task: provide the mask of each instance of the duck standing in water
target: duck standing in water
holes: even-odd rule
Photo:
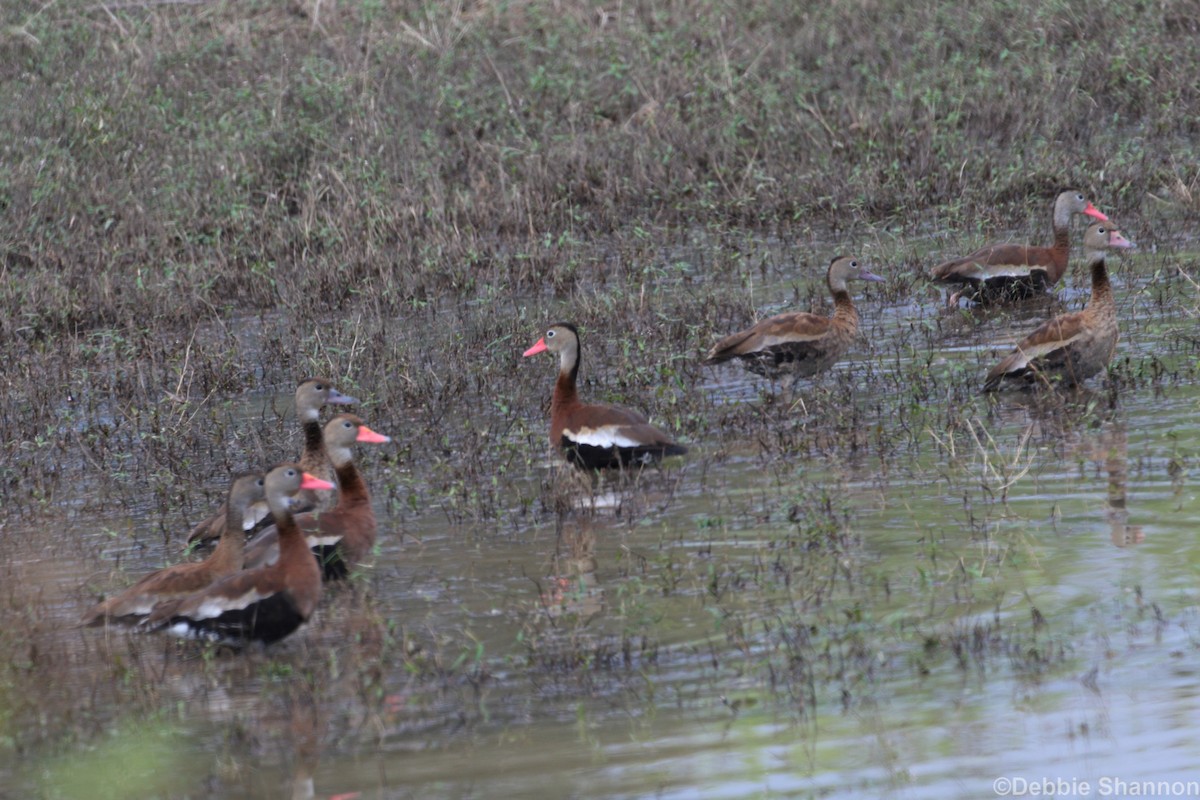
[[[242,567],[245,537],[242,531],[242,521],[252,505],[265,499],[264,478],[262,474],[246,474],[238,477],[232,482],[225,505],[228,521],[213,552],[203,561],[178,564],[151,573],[121,593],[93,607],[83,618],[80,624],[94,626],[107,622],[135,623],[149,615],[158,603],[202,590],[219,579],[238,572]]]
[[[855,257],[843,256],[832,259],[825,278],[835,306],[833,316],[827,317],[807,312],[787,312],[764,319],[747,329],[723,338],[712,347],[702,363],[712,365],[736,359],[752,372],[774,380],[790,374],[795,378],[811,377],[830,368],[849,348],[857,335],[859,317],[848,290],[848,281],[855,280],[882,282],[883,278],[865,269]]]
[[[1084,236],[1085,255],[1091,273],[1092,293],[1087,306],[1081,311],[1059,315],[1045,322],[1018,343],[1015,350],[992,369],[985,378],[984,391],[994,391],[1004,384],[1025,386],[1057,382],[1067,387],[1078,384],[1103,370],[1111,360],[1119,337],[1116,307],[1105,263],[1107,249],[1131,249],[1134,245],[1105,221],[1091,224]]]
[[[278,532],[280,553],[276,562],[258,568],[241,571],[220,580],[205,589],[177,600],[159,604],[142,625],[149,630],[165,629],[173,635],[205,639],[236,645],[256,640],[268,645],[287,636],[310,618],[321,596],[322,584],[321,570],[292,515],[292,503],[299,490],[332,491],[333,484],[305,473],[298,463],[287,463],[270,470],[264,481],[265,497]]]
[[[334,469],[325,450],[322,427],[320,421],[320,409],[326,405],[343,405],[358,404],[358,399],[342,394],[325,378],[304,378],[297,385],[294,399],[296,412],[301,424],[304,440],[304,447],[299,461],[304,471],[324,481],[333,482],[335,478]],[[196,525],[189,534],[187,544],[201,543],[220,538],[229,518],[223,505],[208,518]],[[305,490],[300,493],[294,511],[321,511],[333,507],[337,497],[326,492],[312,492]],[[251,505],[238,528],[245,534],[255,529],[270,515],[264,503]]]
[[[651,463],[663,457],[687,454],[687,448],[674,442],[667,434],[650,424],[645,416],[633,410],[607,404],[585,404],[579,400],[576,386],[580,363],[580,340],[576,327],[568,323],[559,323],[549,327],[543,337],[522,355],[528,357],[547,351],[558,354],[560,366],[551,401],[550,441],[553,448],[561,448],[568,462],[589,469],[617,468]]]
[[[321,566],[325,580],[345,578],[350,569],[363,563],[370,553],[376,539],[377,523],[366,482],[354,462],[352,448],[357,443],[386,443],[391,439],[372,430],[354,414],[338,414],[326,424],[324,430],[325,447],[335,468],[339,490],[338,502],[332,509],[319,513],[308,512],[296,515],[295,521]],[[245,568],[253,568],[276,561],[279,553],[279,534],[276,528],[268,527],[245,546]]]
[[[1055,201],[1053,215],[1054,244],[1050,246],[1034,246],[1005,243],[991,244],[968,255],[947,260],[932,270],[931,278],[936,282],[962,287],[948,297],[947,305],[954,305],[961,296],[982,304],[1030,298],[1044,293],[1060,280],[1068,265],[1070,245],[1070,225],[1074,215],[1086,215],[1105,223],[1109,219],[1077,190],[1068,190],[1059,194]]]

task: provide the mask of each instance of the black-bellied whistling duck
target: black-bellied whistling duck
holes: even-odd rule
[[[334,482],[335,474],[324,448],[322,427],[320,423],[320,409],[326,405],[349,405],[358,403],[358,399],[342,394],[325,378],[305,378],[300,381],[295,392],[295,407],[304,435],[304,447],[299,461],[304,471],[324,481]],[[228,516],[223,505],[213,515],[196,525],[188,535],[187,544],[202,543],[221,537]],[[336,494],[310,492],[306,490],[299,494],[295,511],[321,511],[332,507],[336,500]],[[247,512],[240,528],[247,533],[259,526],[269,514],[264,504],[256,504]]]
[[[377,525],[366,483],[353,460],[352,446],[356,443],[386,443],[391,439],[372,430],[358,417],[352,414],[338,414],[325,424],[324,431],[325,447],[335,468],[340,496],[335,507],[319,514],[307,513],[296,515],[295,521],[322,568],[325,580],[344,578],[351,567],[364,562],[375,542]],[[268,527],[246,546],[244,564],[246,568],[254,568],[277,559],[279,550],[278,531]]]
[[[774,379],[789,373],[797,378],[811,376],[829,368],[847,351],[857,334],[858,316],[847,287],[848,280],[883,282],[883,278],[868,271],[855,258],[844,256],[833,259],[827,271],[827,283],[834,301],[835,309],[832,318],[805,312],[788,312],[765,319],[747,329],[724,338],[711,348],[703,363],[712,365],[735,359],[740,359],[749,371]]]
[[[1091,274],[1092,294],[1087,306],[1081,311],[1063,314],[1045,322],[1017,344],[1016,349],[989,372],[985,380],[984,391],[994,391],[1006,380],[1021,385],[1059,381],[1068,386],[1075,385],[1100,372],[1112,358],[1119,336],[1116,308],[1105,264],[1106,249],[1128,249],[1135,246],[1106,222],[1092,223],[1084,234],[1084,247]]]
[[[931,276],[934,281],[963,287],[948,297],[948,304],[952,305],[961,297],[983,303],[1026,298],[1043,293],[1061,279],[1069,260],[1070,223],[1075,214],[1084,214],[1106,223],[1108,217],[1097,209],[1077,190],[1068,190],[1059,194],[1054,205],[1053,220],[1054,244],[1048,247],[1002,243],[989,245],[966,256],[948,260],[933,269]]]
[[[674,442],[664,433],[650,424],[645,416],[635,411],[610,405],[584,404],[578,399],[576,385],[580,362],[580,343],[577,328],[569,323],[559,323],[551,326],[537,343],[524,352],[524,358],[546,351],[559,354],[560,368],[551,401],[550,441],[553,448],[562,448],[569,463],[592,469],[612,468],[649,463],[662,457],[686,454],[687,448]]]
[[[180,599],[159,604],[143,624],[147,629],[165,629],[174,635],[207,639],[236,644],[256,640],[269,644],[287,636],[308,619],[316,607],[321,593],[321,570],[294,521],[291,510],[294,495],[300,490],[333,491],[333,484],[308,474],[296,463],[286,463],[269,471],[265,478],[265,497],[279,534],[280,556],[274,563],[228,576],[200,591]]]
[[[264,499],[264,477],[260,474],[246,474],[236,478],[231,485],[225,505],[229,518],[217,546],[204,561],[178,564],[151,573],[121,593],[93,607],[81,620],[81,625],[98,625],[107,622],[134,623],[147,616],[158,603],[202,590],[219,579],[240,571],[242,567],[245,538],[241,530],[241,522],[251,505]]]

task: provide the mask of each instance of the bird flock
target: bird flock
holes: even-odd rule
[[[306,443],[299,461],[282,463],[266,472],[235,476],[223,507],[192,530],[189,543],[218,542],[203,561],[177,564],[149,574],[124,591],[94,606],[80,619],[83,626],[123,623],[145,631],[164,630],[177,636],[201,638],[234,645],[256,640],[268,644],[286,637],[309,619],[321,599],[323,580],[339,580],[367,559],[375,543],[377,524],[367,485],[353,459],[353,447],[359,443],[382,444],[391,439],[370,429],[358,415],[336,413],[322,428],[319,417],[322,406],[358,403],[321,377],[301,380],[294,396]]]
[[[390,442],[352,413],[338,413],[321,426],[322,407],[358,404],[323,378],[306,378],[295,389],[295,407],[305,441],[300,459],[262,471],[233,477],[223,506],[193,528],[187,540],[192,544],[217,543],[205,559],[162,568],[88,610],[79,623],[88,627],[115,624],[238,645],[256,640],[268,644],[288,636],[311,617],[321,599],[323,582],[343,579],[368,560],[375,543],[377,523],[366,481],[354,462],[355,446]],[[1053,211],[1054,243],[1047,247],[994,244],[934,267],[930,280],[954,288],[948,302],[1009,303],[1043,295],[1061,279],[1069,260],[1071,222],[1076,215],[1093,218],[1082,239],[1091,281],[1091,297],[1083,310],[1048,318],[987,373],[982,388],[990,392],[1006,386],[1033,388],[1076,385],[1102,371],[1112,359],[1119,335],[1116,308],[1105,262],[1107,251],[1134,247],[1082,193],[1072,190],[1058,194]],[[582,403],[576,390],[582,355],[579,332],[572,323],[553,323],[523,355],[557,354],[560,366],[551,399],[549,441],[568,463],[585,470],[634,468],[689,451],[634,410],[611,405]],[[702,363],[740,362],[748,371],[771,379],[812,377],[828,369],[846,353],[857,336],[859,318],[848,289],[849,281],[884,282],[853,256],[834,257],[827,271],[827,283],[835,308],[831,317],[804,312],[781,313],[715,342]]]

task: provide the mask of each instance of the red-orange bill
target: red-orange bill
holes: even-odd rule
[[[335,488],[334,484],[316,477],[308,473],[304,473],[302,482],[299,488],[307,490],[331,490]]]
[[[523,357],[528,357],[547,350],[544,338],[537,340],[539,341],[523,353]]]
[[[390,441],[390,437],[375,432],[365,425],[359,425],[358,432],[356,439],[357,442],[370,443],[385,443]]]

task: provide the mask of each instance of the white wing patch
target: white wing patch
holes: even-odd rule
[[[956,274],[967,278],[980,279],[984,279],[990,274],[985,266],[977,262],[968,262],[947,273],[946,277],[953,278]]]
[[[784,336],[770,335],[764,335],[757,349],[761,350],[775,346],[791,344],[818,340],[825,337],[825,333],[817,334],[789,334]]]
[[[264,599],[269,596],[261,593],[256,589],[252,588],[238,598],[212,597],[206,598],[195,611],[188,615],[195,619],[207,619],[216,618],[227,611],[244,609],[256,602]]]
[[[618,447],[638,447],[644,445],[645,443],[622,434],[616,426],[604,426],[595,429],[584,427],[576,431],[564,430],[562,435],[577,445],[592,446],[605,448]]]
[[[117,610],[122,615],[134,615],[145,616],[150,614],[158,603],[164,597],[154,597],[140,596],[130,601],[126,606],[124,610]]]
[[[1047,342],[1025,348],[1018,348],[1027,359],[1031,360],[1048,354],[1054,351],[1065,347],[1077,340],[1083,338],[1086,332],[1081,332],[1067,339],[1051,342]]]
[[[1029,267],[1016,265],[992,266],[982,266],[976,264],[976,276],[982,279],[1005,277],[1030,277],[1034,270]],[[1043,272],[1046,270],[1039,270]]]
[[[269,514],[269,508],[264,501],[255,501],[244,511],[242,529],[247,532],[250,531]]]
[[[317,547],[331,547],[336,545],[343,540],[343,536],[339,535],[319,536],[321,535],[310,535],[305,538],[310,549]]]

